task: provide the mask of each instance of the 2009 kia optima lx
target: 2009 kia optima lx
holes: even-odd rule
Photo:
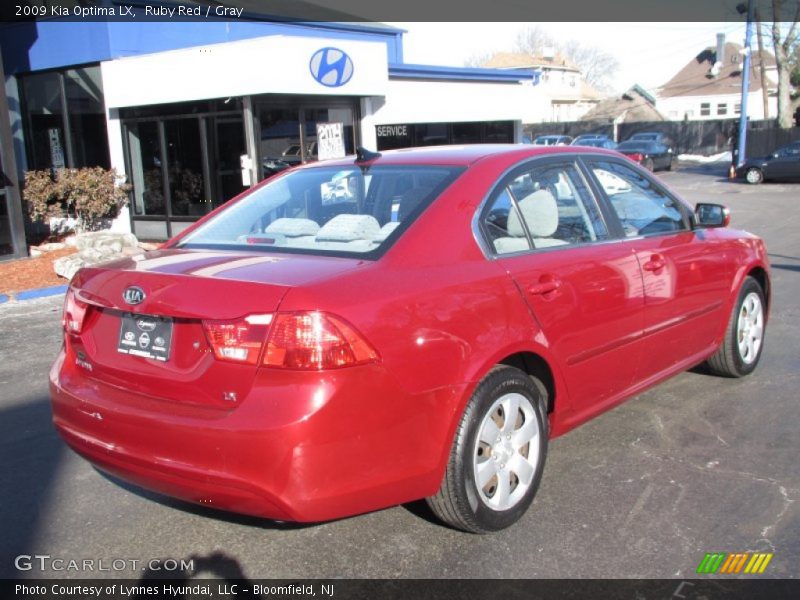
[[[64,302],[64,346],[50,373],[55,426],[70,446],[103,470],[144,487],[193,502],[279,520],[316,521],[346,516],[424,498],[443,521],[468,531],[487,532],[510,526],[527,510],[541,478],[548,441],[664,379],[706,360],[716,374],[742,377],[755,369],[762,351],[770,297],[769,267],[764,242],[751,234],[729,228],[727,208],[710,203],[691,208],[648,173],[618,154],[605,150],[476,145],[390,152],[304,166],[278,175],[229,203],[156,251],[77,273]]]

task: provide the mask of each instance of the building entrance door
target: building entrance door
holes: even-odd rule
[[[317,126],[327,123],[341,123],[344,136],[345,154],[355,154],[356,126],[356,110],[354,101],[346,99],[339,100],[308,98],[301,98],[290,103],[282,100],[260,98],[254,99],[256,120],[256,130],[261,179],[267,178],[287,168],[300,164],[318,160],[317,137]]]

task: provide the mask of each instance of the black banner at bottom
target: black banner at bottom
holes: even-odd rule
[[[351,579],[269,580],[187,578],[126,580],[103,579],[59,580],[50,579],[24,580],[0,580],[0,599],[55,600],[247,600],[288,599],[397,600],[466,600],[487,598],[509,600],[533,600],[537,599],[576,600],[581,599],[680,600],[755,599],[766,598],[777,600],[800,598],[800,580],[734,579],[651,580],[559,580],[555,579],[533,580],[486,579],[466,580],[355,580]]]

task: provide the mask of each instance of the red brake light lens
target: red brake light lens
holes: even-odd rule
[[[631,159],[636,162],[641,162],[644,158],[643,154],[639,153],[632,153],[627,156]]]
[[[257,364],[273,315],[251,315],[245,318],[234,320],[204,320],[203,324],[207,339],[216,357],[221,360],[251,364]]]
[[[82,329],[88,306],[88,305],[78,300],[72,288],[69,288],[66,293],[62,318],[62,326],[67,333],[80,334]]]
[[[237,320],[204,320],[203,324],[207,339],[217,359],[248,364],[258,364],[262,349],[266,341],[262,364],[269,367],[302,370],[317,370],[334,369],[378,361],[377,352],[350,326],[335,316],[320,312],[301,312],[258,315],[251,315]]]
[[[351,327],[340,319],[331,315],[320,312],[304,312],[302,313],[281,313],[277,314],[271,330],[263,362],[267,366],[290,369],[307,370],[335,369],[378,361],[377,352]]]

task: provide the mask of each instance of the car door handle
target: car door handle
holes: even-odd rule
[[[642,266],[644,270],[657,273],[665,267],[666,263],[664,259],[657,255],[655,255],[650,258],[651,259]]]
[[[532,295],[545,295],[557,291],[561,286],[561,281],[557,279],[552,279],[528,286],[528,293]]]

